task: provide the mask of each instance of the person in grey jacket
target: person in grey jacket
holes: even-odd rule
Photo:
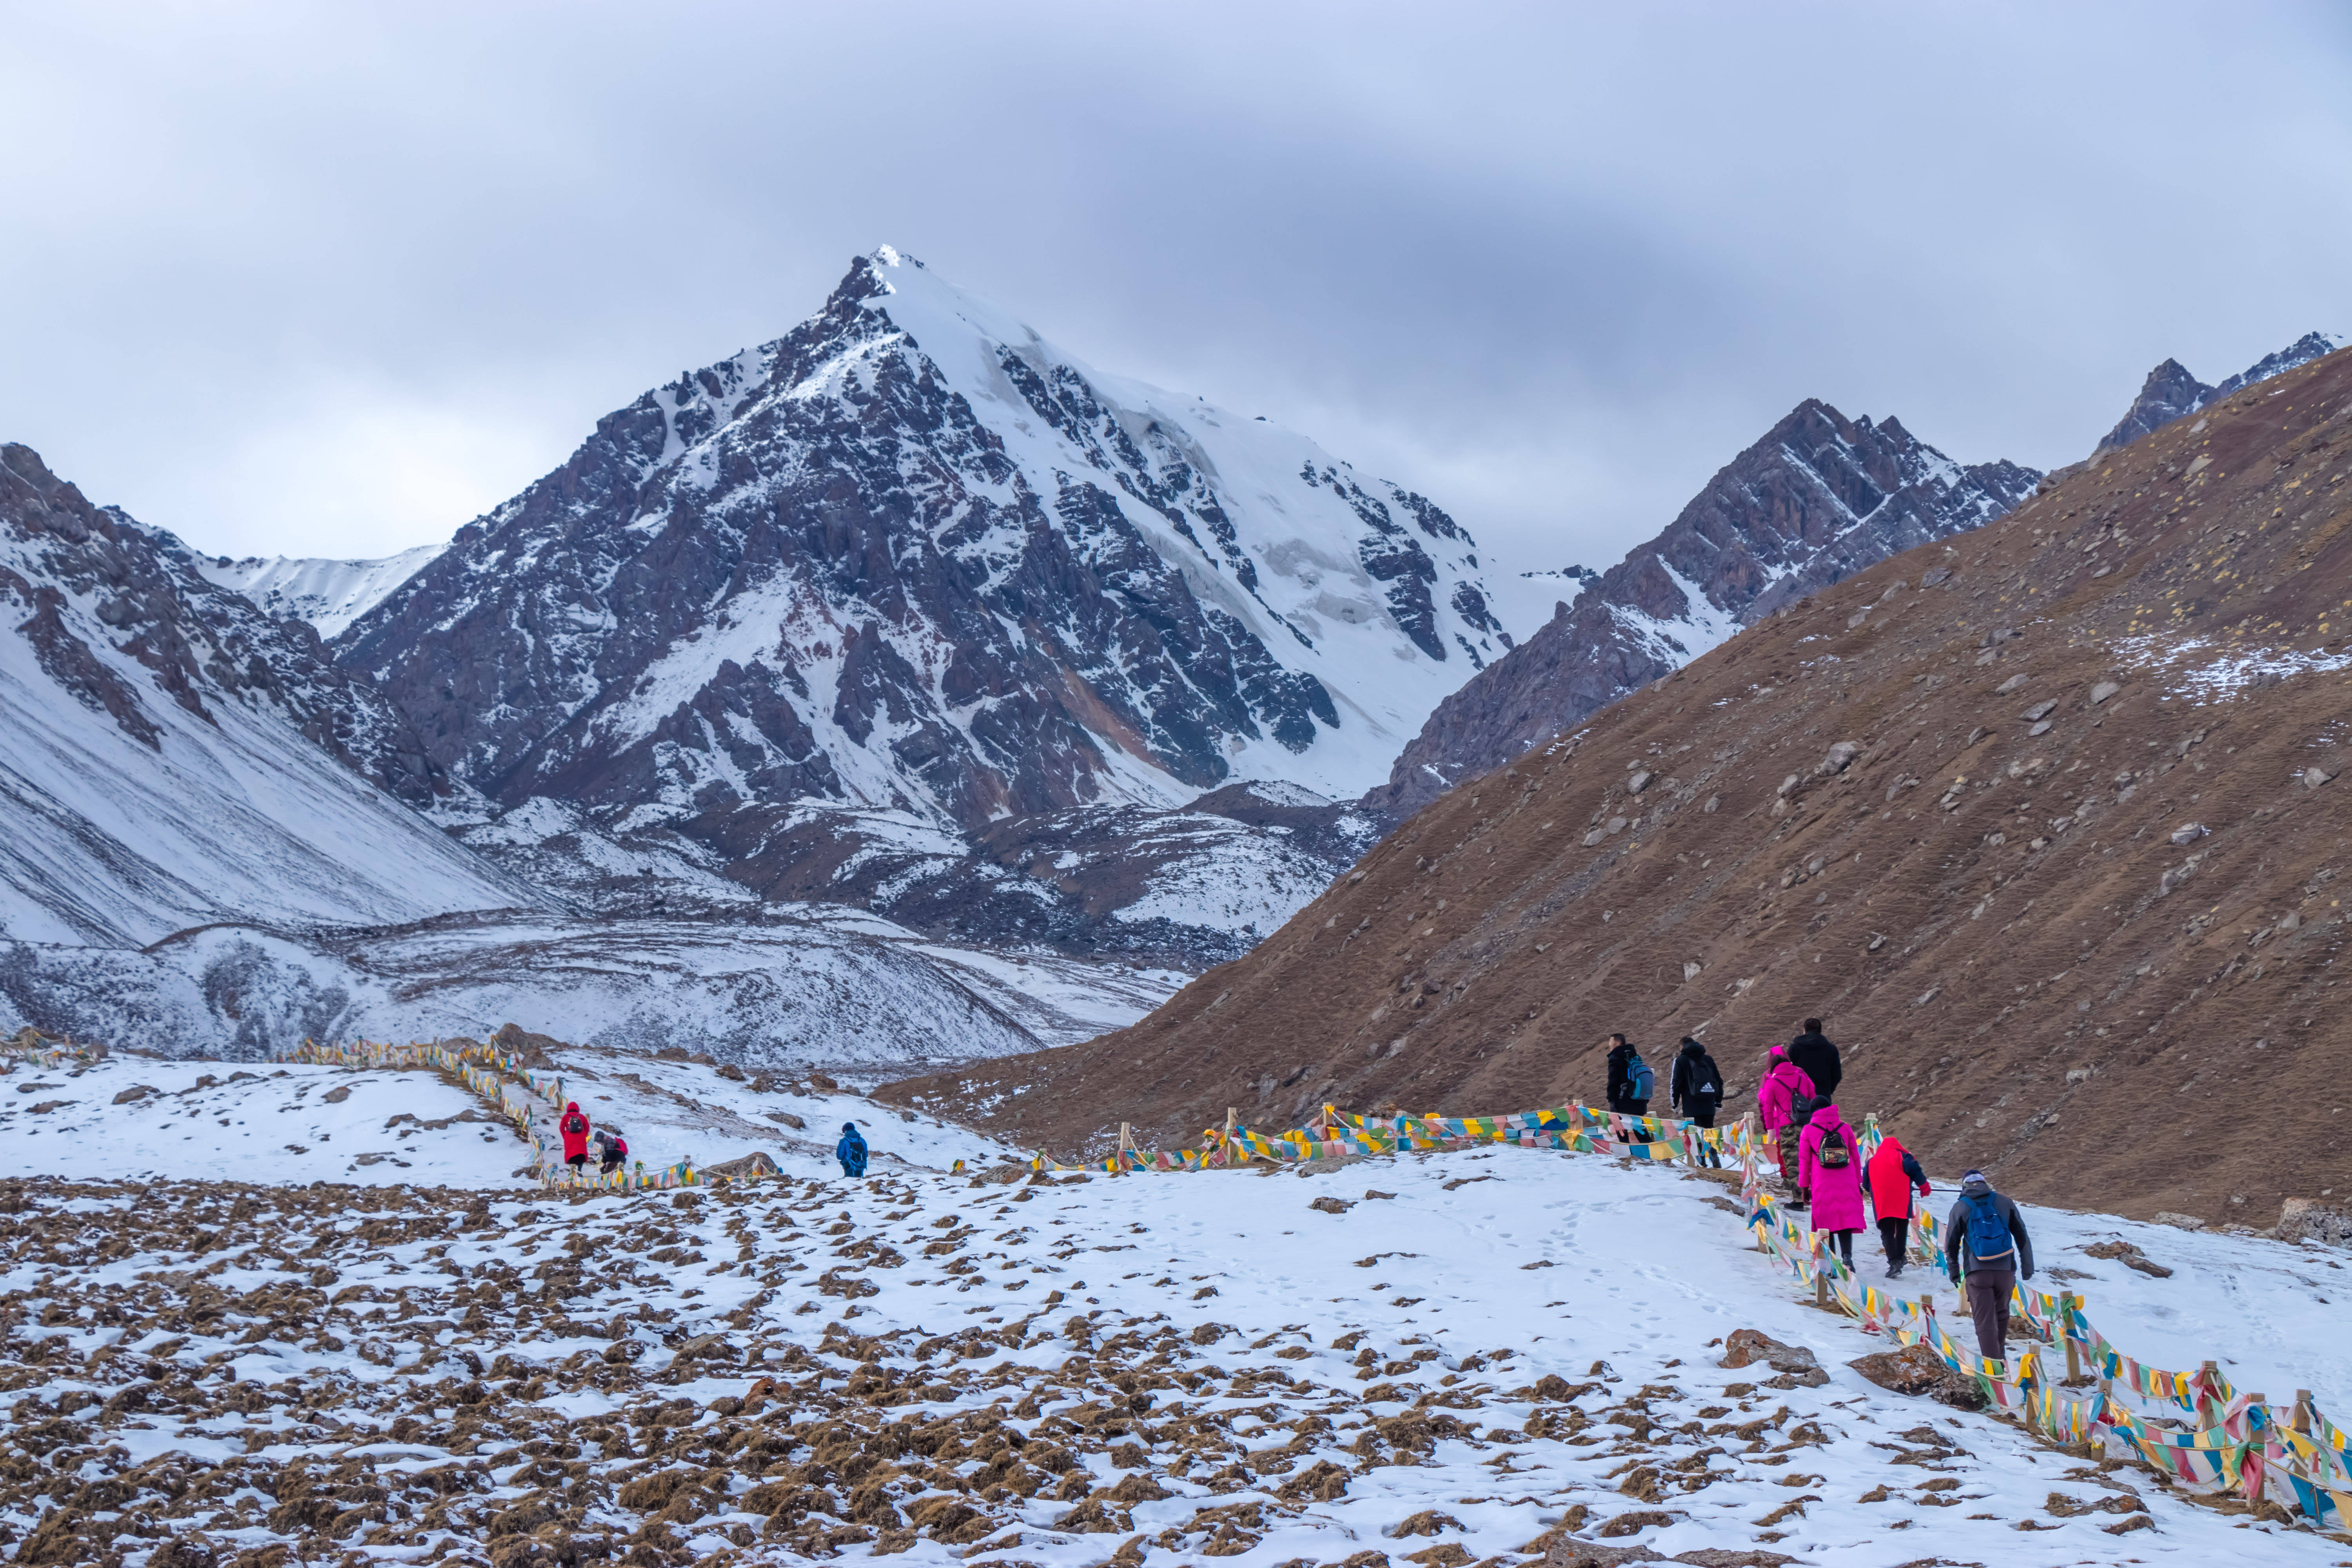
[[[1980,1354],[1989,1361],[2005,1362],[2011,1295],[2020,1278],[2031,1280],[2034,1271],[2032,1246],[2021,1212],[2012,1200],[1995,1192],[1981,1171],[1970,1170],[1964,1176],[1958,1198],[1948,1218],[1944,1247],[1948,1277],[1957,1288],[1964,1277]]]

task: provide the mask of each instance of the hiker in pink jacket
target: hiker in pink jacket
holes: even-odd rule
[[[1811,1078],[1789,1060],[1786,1047],[1775,1045],[1768,1054],[1768,1066],[1759,1083],[1758,1100],[1761,1124],[1776,1155],[1784,1185],[1795,1182],[1799,1173],[1798,1142],[1802,1127],[1798,1100],[1810,1100],[1815,1092]],[[1795,1206],[1803,1206],[1804,1188],[1798,1182]]]
[[[1801,1184],[1811,1195],[1812,1228],[1831,1235],[1846,1265],[1852,1268],[1853,1237],[1867,1224],[1863,1197],[1864,1168],[1858,1134],[1844,1121],[1834,1103],[1825,1102],[1814,1110],[1800,1139]]]

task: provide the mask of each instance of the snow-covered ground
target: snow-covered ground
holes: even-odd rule
[[[840,1173],[833,1152],[845,1122],[855,1121],[872,1150],[870,1172],[906,1168],[949,1169],[956,1160],[990,1164],[1011,1157],[1012,1150],[969,1130],[877,1104],[854,1092],[824,1092],[806,1087],[756,1090],[756,1077],[730,1080],[708,1066],[596,1050],[570,1050],[557,1057],[567,1098],[580,1104],[593,1123],[617,1129],[630,1145],[631,1157],[656,1170],[685,1159],[702,1168],[762,1152],[790,1174],[825,1177]]]
[[[81,1070],[0,1064],[0,1176],[176,1182],[416,1184],[485,1188],[514,1187],[532,1152],[514,1130],[469,1091],[425,1071],[360,1071],[313,1066],[162,1060],[119,1056]]]
[[[244,1224],[223,1189],[30,1190],[0,1289],[15,1309],[6,1353],[41,1370],[32,1421],[64,1413],[126,1457],[100,1463],[181,1540],[249,1550],[283,1539],[324,1560],[412,1561],[525,1528],[553,1552],[719,1563],[890,1555],[942,1568],[959,1557],[1050,1566],[1144,1562],[1523,1563],[1557,1540],[1713,1563],[2198,1563],[2221,1554],[2289,1566],[2341,1563],[2343,1542],[2186,1500],[2136,1467],[2102,1469],[1997,1419],[1882,1391],[1845,1365],[1882,1343],[1813,1307],[1748,1239],[1716,1184],[1588,1156],[1496,1149],[1310,1167],[1001,1185],[887,1168],[876,1179],[582,1200],[499,1199],[465,1218],[398,1192],[266,1194]],[[2311,1387],[2323,1411],[2352,1407],[2339,1310],[2321,1300],[2341,1254],[2035,1212],[2043,1264],[2082,1268],[2094,1321],[2135,1355],[2221,1358],[2242,1386]],[[1719,1366],[1722,1340],[1742,1328],[1814,1352],[1826,1383]],[[2177,1268],[2170,1279],[2110,1277],[2074,1248],[2112,1231]],[[0,1474],[0,1515],[25,1531],[50,1506]],[[347,1486],[329,1507],[299,1508],[299,1462]],[[186,1276],[152,1272],[194,1247]]]
[[[471,1188],[537,1187],[530,1143],[484,1099],[425,1068],[369,1069],[295,1064],[176,1061],[118,1054],[85,1068],[49,1068],[0,1062],[0,1176],[436,1185]],[[878,1105],[854,1091],[821,1092],[783,1080],[765,1093],[699,1064],[584,1048],[562,1053],[551,1070],[595,1124],[617,1130],[629,1142],[631,1159],[655,1171],[685,1161],[701,1168],[763,1152],[783,1171],[810,1177],[839,1174],[832,1152],[845,1121],[856,1121],[873,1152],[873,1168],[949,1168],[957,1159],[995,1163],[1012,1152],[971,1131]]]

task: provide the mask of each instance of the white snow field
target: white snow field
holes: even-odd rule
[[[1588,1155],[1492,1149],[1280,1169],[998,1184],[893,1170],[866,1183],[771,1181],[746,1188],[488,1203],[453,1228],[457,1204],[418,1221],[412,1197],[377,1188],[241,1229],[226,1193],[163,1184],[154,1205],[188,1204],[185,1221],[155,1218],[133,1190],[26,1191],[32,1210],[118,1215],[113,1257],[17,1254],[0,1284],[20,1304],[8,1352],[47,1335],[46,1400],[79,1402],[136,1467],[168,1458],[184,1477],[268,1466],[274,1498],[298,1462],[356,1485],[348,1513],[238,1505],[252,1474],[163,1500],[178,1532],[247,1550],[300,1538],[321,1562],[417,1562],[532,1526],[551,1553],[712,1564],[898,1555],[910,1564],[1163,1563],[1499,1564],[1669,1558],[1697,1564],[2203,1564],[2223,1555],[2294,1568],[2344,1563],[2345,1541],[2187,1500],[2142,1468],[2093,1465],[2001,1420],[1879,1390],[1845,1365],[1884,1343],[1808,1304],[1703,1181]],[[2080,1267],[2079,1241],[2116,1230],[2178,1269],[2170,1279],[2086,1283],[2092,1318],[2119,1344],[2154,1363],[2170,1332],[2222,1359],[2240,1386],[2311,1387],[2323,1411],[2352,1405],[2332,1257],[2318,1249],[2034,1214],[2044,1262]],[[226,1316],[142,1324],[80,1313],[162,1280],[209,1293]],[[1718,1365],[1723,1338],[1747,1328],[1817,1355],[1825,1384]],[[151,1415],[113,1396],[145,1377]],[[226,1364],[239,1400],[206,1399]],[[172,1264],[199,1223],[203,1258]],[[316,1307],[286,1316],[306,1280]]]

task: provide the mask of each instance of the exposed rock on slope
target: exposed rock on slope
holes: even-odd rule
[[[660,388],[608,417],[565,466],[476,523],[339,639],[343,663],[377,679],[417,722],[436,760],[507,805],[541,795],[602,808],[700,816],[805,799],[897,811],[971,832],[1010,816],[1097,804],[1174,805],[1235,779],[1284,779],[1336,797],[1360,793],[1439,698],[1509,644],[1485,605],[1472,540],[1427,500],[1350,471],[1289,431],[1097,373],[887,248],[857,261],[819,314],[782,338]]]
[[[1240,1107],[1253,1122],[1288,1124],[1318,1102],[1480,1112],[1601,1096],[1604,1031],[1627,1028],[1663,1069],[1679,1035],[1702,1034],[1744,1100],[1763,1048],[1815,1012],[1847,1047],[1846,1110],[1878,1112],[1935,1166],[1984,1165],[2021,1195],[2271,1223],[2284,1200],[2336,1185],[2352,1138],[2330,1088],[2352,1074],[2352,1030],[2333,968],[2347,929],[2337,893],[2352,826],[2346,767],[2352,563],[2352,354],[2334,354],[2108,456],[1981,533],[1924,546],[1800,604],[1518,763],[1440,799],[1243,962],[1206,973],[1140,1026],[1084,1046],[898,1087],[909,1101],[975,1105],[993,1129],[1071,1150],[1122,1119],[1174,1137]]]
[[[2314,331],[2212,387],[2200,382],[2175,360],[2168,359],[2151,370],[2137,397],[2118,424],[2097,444],[2094,456],[2127,444],[2255,383],[2272,378],[2331,353],[2346,340],[2336,334]]]
[[[411,920],[449,910],[532,906],[538,896],[449,840],[405,807],[430,803],[454,788],[403,714],[370,686],[336,668],[310,626],[272,620],[241,596],[205,580],[178,540],[90,503],[24,446],[0,446],[0,809],[7,826],[0,837],[0,938],[143,944],[176,930],[223,918],[361,921]]]
[[[1963,467],[1914,438],[1897,421],[1850,420],[1822,402],[1809,399],[1721,470],[1664,531],[1590,584],[1524,644],[1441,702],[1367,804],[1398,815],[1416,810],[1461,780],[1490,770],[1724,641],[1758,616],[1908,548],[1979,527],[2030,496],[2040,474],[2006,461]]]

